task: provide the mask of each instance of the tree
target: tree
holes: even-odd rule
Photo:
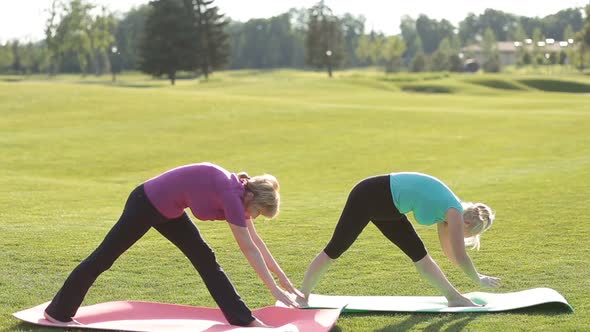
[[[0,72],[8,72],[11,66],[12,66],[13,60],[12,47],[10,43],[5,43],[4,45],[0,44]]]
[[[28,42],[23,48],[22,46],[20,52],[22,56],[21,60],[23,71],[28,74],[37,73],[46,70],[46,66],[47,59],[46,48],[43,43],[36,43]]]
[[[411,67],[411,71],[414,72],[424,72],[427,68],[428,67],[427,58],[424,53],[420,52],[415,55],[415,56],[412,61]]]
[[[383,46],[380,51],[381,57],[385,63],[386,73],[394,72],[396,67],[400,67],[401,63],[400,62],[402,54],[405,52],[406,48],[405,42],[401,37],[395,36],[390,36],[385,38]]]
[[[356,50],[358,46],[360,38],[364,35],[365,23],[365,17],[363,16],[356,17],[348,13],[346,13],[340,20],[342,27],[344,39],[343,38],[344,46],[344,54],[343,65],[348,67],[360,65],[360,60],[356,56]]]
[[[306,37],[306,64],[318,68],[327,68],[329,77],[332,77],[332,70],[334,66],[338,66],[343,58],[343,37],[340,23],[337,17],[333,15],[332,10],[321,1],[309,9],[308,29]]]
[[[553,38],[557,40],[563,40],[565,37],[564,32],[566,27],[569,25],[576,31],[581,30],[584,24],[584,20],[582,14],[580,10],[576,8],[571,8],[562,10],[552,15],[547,16],[542,19],[542,32],[545,36],[549,38]]]
[[[145,31],[140,46],[140,57],[139,67],[141,71],[158,77],[166,74],[172,85],[175,84],[177,72],[181,70],[195,70],[198,66],[196,59],[199,47],[193,23],[192,8],[186,8],[183,0],[156,0],[149,3],[152,9],[145,23]]]
[[[437,50],[432,54],[431,61],[432,71],[447,71],[451,69],[450,57],[455,53],[451,46],[450,38],[446,38],[441,41]]]
[[[525,41],[528,38],[525,31],[521,24],[518,23],[514,30],[512,34],[512,39],[517,42],[516,47],[516,65],[521,66],[525,64],[524,59],[525,55],[528,51],[527,52]]]
[[[579,41],[578,44],[580,57],[579,64],[579,69],[583,72],[585,68],[585,61],[586,63],[585,55],[586,51],[590,48],[590,3],[585,8],[585,24],[581,31],[578,32],[577,36]]]
[[[563,64],[568,63],[573,63],[573,60],[575,56],[575,50],[569,42],[568,43],[567,48],[564,52],[563,50],[562,53],[565,53],[565,57],[563,60]],[[565,29],[564,28],[563,36],[565,41],[574,40],[575,36],[575,34],[571,25],[567,25]]]
[[[484,58],[484,62],[483,67],[484,71],[489,72],[499,72],[501,68],[498,49],[497,48],[497,44],[494,32],[491,28],[485,29],[483,40],[483,47],[482,51]]]
[[[372,39],[374,35],[374,31],[369,35],[364,35],[360,36],[357,47],[355,51],[356,56],[362,64],[367,65],[374,64],[373,45]]]
[[[428,18],[426,15],[420,15],[416,21],[416,30],[421,40],[423,49],[426,54],[431,54],[438,49],[439,43],[445,38],[450,38],[454,33],[454,27],[450,22],[444,19],[440,21]]]
[[[453,54],[448,57],[449,64],[449,70],[453,72],[462,72],[464,67],[464,63],[462,58],[457,54]]]
[[[23,66],[21,60],[21,52],[20,45],[18,40],[16,40],[11,44],[12,50],[12,60],[13,58],[12,65],[12,69],[14,72],[19,74],[23,72]]]
[[[403,56],[406,63],[410,62],[418,52],[422,52],[422,44],[419,36],[416,30],[416,21],[408,16],[404,16],[401,18],[400,29],[402,37],[405,42],[406,46],[406,50]]]
[[[59,9],[58,4],[58,0],[53,0],[47,12],[49,16],[45,24],[45,41],[47,48],[48,74],[51,76],[56,75],[58,71],[61,41],[56,37],[58,24],[56,21]]]
[[[229,23],[219,11],[218,7],[213,5],[214,0],[184,0],[185,7],[188,8],[191,14],[193,29],[198,37],[197,42],[197,49],[194,57],[200,71],[207,79],[209,74],[212,69],[218,69],[222,67],[227,63],[229,54],[227,41],[228,36],[224,30],[228,23]]]
[[[87,74],[88,64],[88,58],[92,52],[90,36],[89,37],[87,29],[92,23],[92,18],[89,13],[95,6],[83,0],[71,0],[68,6],[63,6],[64,15],[61,20],[56,29],[56,37],[61,53],[71,52],[75,55],[80,69],[83,75]]]
[[[359,45],[356,52],[357,57],[364,63],[372,65],[385,66],[386,73],[395,71],[395,67],[401,66],[401,57],[404,52],[406,47],[403,38],[396,36],[391,36],[387,37],[381,33],[372,32],[368,35],[360,36]]]
[[[473,13],[469,13],[465,19],[459,23],[459,32],[458,30],[459,37],[464,45],[471,44],[475,43],[477,41],[477,37],[480,33],[478,17]]]
[[[492,9],[486,9],[483,14],[479,16],[479,32],[484,34],[486,29],[491,29],[494,34],[496,41],[505,41],[509,40],[510,28],[517,24],[517,17],[514,15],[506,13],[505,12]]]
[[[117,59],[119,70],[130,69],[137,69],[138,66],[140,42],[143,38],[145,22],[150,12],[152,6],[146,5],[142,5],[136,8],[133,8],[119,21],[115,32],[116,46],[119,53]]]
[[[100,14],[91,19],[90,25],[86,26],[85,30],[90,44],[91,57],[95,71],[95,74],[98,76],[104,73],[111,71],[111,64],[109,54],[111,52],[111,48],[115,40],[114,36],[115,26],[115,22],[113,14],[108,12],[106,7],[103,6]]]
[[[266,19],[252,19],[244,23],[238,22],[231,22],[227,30],[230,42],[230,68],[238,69],[243,68],[256,68],[303,67],[305,52],[302,36],[297,30],[294,25],[295,23],[292,15],[296,15],[296,11],[292,10],[287,13]]]
[[[583,25],[583,20],[580,11],[576,8],[570,8],[542,18],[518,16],[500,11],[491,9],[486,9],[483,14],[477,15],[470,13],[464,20],[459,23],[459,35],[463,43],[468,44],[476,43],[478,36],[483,36],[485,29],[490,28],[494,33],[497,41],[506,41],[515,40],[515,36],[514,29],[520,26],[524,29],[525,35],[532,36],[535,29],[540,29],[542,35],[558,40],[562,39],[565,26],[571,24],[575,32],[579,31]]]
[[[533,32],[532,39],[532,61],[533,65],[538,65],[543,63],[544,61],[544,56],[542,51],[541,46],[545,39],[540,28],[535,28]]]

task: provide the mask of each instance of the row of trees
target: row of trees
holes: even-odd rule
[[[173,85],[178,71],[192,71],[203,75],[207,78],[211,70],[223,67],[227,62],[228,53],[227,36],[224,29],[227,23],[217,7],[213,5],[213,0],[162,0],[150,2],[151,8],[146,19],[143,35],[139,46],[140,56],[138,68],[144,72],[157,76],[167,75]]]
[[[86,74],[92,70],[98,75],[111,71],[111,60],[109,56],[109,50],[114,43],[114,32],[117,22],[112,14],[104,7],[100,8],[80,0],[74,0],[65,6],[54,0],[47,12],[48,16],[45,26],[45,38],[42,42],[22,44],[17,40],[0,45],[0,70],[16,73],[29,73],[48,72],[51,76],[62,71],[77,71]]]
[[[499,55],[495,42],[531,39],[532,47],[518,49],[519,64],[561,63],[566,56],[581,69],[590,59],[584,55],[590,48],[590,5],[586,7],[585,16],[579,9],[571,8],[543,18],[532,18],[514,15],[490,9],[479,15],[470,14],[456,27],[446,20],[436,20],[422,14],[415,19],[406,16],[401,19],[399,36],[389,36],[365,29],[365,17],[348,14],[336,16],[322,0],[309,9],[293,9],[281,15],[266,19],[253,19],[247,22],[236,22],[224,17],[211,0],[156,0],[117,17],[103,7],[98,8],[85,0],[69,0],[67,4],[54,0],[47,12],[45,39],[41,42],[24,44],[14,41],[0,45],[0,72],[25,73],[47,72],[51,75],[61,72],[93,73],[99,75],[121,69],[130,70],[138,69],[156,76],[167,75],[173,83],[179,70],[206,76],[213,70],[224,67],[233,69],[248,68],[311,67],[327,69],[330,75],[334,67],[382,66],[389,72],[404,69],[415,71],[462,70],[469,55],[461,51],[467,45],[480,44],[485,58],[483,69],[490,71],[499,71]],[[548,58],[534,45],[547,38],[558,40],[573,39],[578,52],[569,51],[557,60]]]

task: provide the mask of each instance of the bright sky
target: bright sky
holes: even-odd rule
[[[377,0],[325,0],[326,4],[338,15],[348,12],[355,15],[363,14],[366,18],[366,28],[390,34],[399,33],[400,18],[404,15],[408,15],[416,19],[420,13],[439,20],[444,18],[456,25],[470,13],[481,14],[487,8],[491,8],[514,14],[532,17],[537,16],[541,17],[555,13],[562,9],[574,7],[581,7],[589,4],[588,0],[533,1],[527,0],[449,0],[445,1],[429,0],[395,1]],[[50,7],[51,0],[0,0],[0,43],[17,38],[21,40],[38,40],[43,38],[43,29],[47,16],[46,9]],[[269,17],[283,13],[292,7],[303,8],[309,8],[319,0],[216,0],[215,2],[223,13],[235,20],[244,21],[253,18],[260,18]],[[147,0],[90,0],[90,2],[99,5],[105,5],[113,11],[125,12],[132,7],[149,2]]]

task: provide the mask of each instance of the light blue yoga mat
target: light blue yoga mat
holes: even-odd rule
[[[310,294],[308,308],[344,308],[343,312],[367,312],[371,311],[382,312],[499,312],[540,306],[567,311],[573,311],[572,307],[561,294],[550,288],[535,288],[516,292],[503,293],[472,292],[464,295],[479,305],[484,303],[484,307],[448,307],[446,299],[442,296],[337,296]]]

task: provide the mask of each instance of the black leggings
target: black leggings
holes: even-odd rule
[[[63,321],[69,321],[76,313],[90,287],[101,273],[109,269],[117,259],[149,230],[152,226],[182,251],[198,271],[210,293],[220,308],[229,323],[235,325],[246,326],[254,320],[251,312],[244,303],[234,288],[226,274],[217,262],[214,253],[201,236],[197,228],[186,213],[175,219],[167,219],[154,208],[144,192],[143,185],[140,185],[130,194],[121,217],[96,250],[73,270],[46,310],[51,317]]]
[[[323,251],[331,258],[335,259],[342,255],[354,242],[370,221],[393,243],[415,262],[419,261],[426,256],[427,252],[422,241],[405,215],[400,213],[393,203],[390,187],[390,175],[381,175],[362,180],[354,187],[350,193],[340,218],[330,241]]]

